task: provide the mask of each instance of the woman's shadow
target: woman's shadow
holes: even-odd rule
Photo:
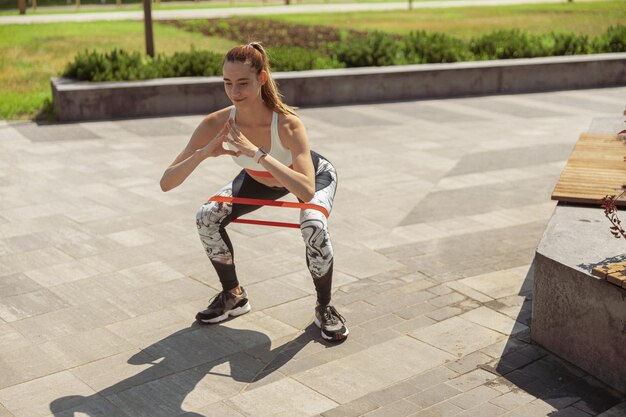
[[[216,401],[235,395],[249,384],[260,381],[287,363],[305,346],[313,341],[324,344],[328,347],[333,346],[319,337],[319,329],[313,324],[309,325],[302,334],[287,343],[272,349],[270,337],[260,332],[218,325],[204,326],[195,323],[189,327],[182,329],[152,344],[129,358],[127,362],[133,365],[150,365],[142,371],[88,396],[72,395],[56,399],[49,406],[54,417],[73,417],[77,414],[93,417],[145,417],[177,416],[187,411],[182,409],[183,402],[203,378],[209,375],[227,378],[224,384],[212,383],[203,386],[203,395],[210,402],[211,396]],[[204,417],[200,414],[187,412],[185,417]],[[221,365],[229,363],[230,374]],[[220,371],[214,371],[217,366]]]

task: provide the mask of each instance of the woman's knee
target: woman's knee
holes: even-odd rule
[[[321,214],[318,216],[317,214],[301,219],[300,226],[301,233],[305,244],[309,250],[313,250],[325,254],[332,253],[332,248],[330,242],[330,238],[327,226],[326,218]]]
[[[224,219],[229,215],[231,210],[225,203],[207,202],[198,209],[196,213],[196,223],[198,229],[215,229],[219,228]]]

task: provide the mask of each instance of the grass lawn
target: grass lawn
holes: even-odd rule
[[[0,120],[31,119],[45,106],[45,101],[51,99],[49,78],[60,74],[77,52],[85,49],[110,50],[117,47],[132,51],[144,51],[144,33],[143,22],[103,22],[21,25],[0,25]],[[626,2],[621,1],[579,3],[438,9],[389,12],[284,15],[271,17],[286,22],[332,25],[337,27],[370,30],[376,29],[402,33],[418,29],[444,32],[464,39],[503,28],[519,28],[535,33],[544,33],[553,30],[561,30],[594,36],[605,31],[608,26],[626,21]],[[197,33],[186,32],[170,25],[154,23],[156,53],[170,53],[188,50],[192,44],[198,49],[207,49],[223,54],[237,43],[223,38],[209,38]]]
[[[120,22],[63,23],[30,25],[0,25],[0,119],[27,119],[32,117],[41,109],[46,98],[51,99],[50,77],[59,75],[77,52],[85,49],[108,50],[118,47],[131,51],[145,51],[143,22]],[[173,27],[154,23],[155,52],[169,54],[176,51],[189,50],[192,44],[197,49],[208,49],[224,53],[237,43],[219,38],[209,38],[197,33],[189,33]]]
[[[609,25],[623,24],[626,20],[626,2],[622,0],[575,3],[535,4],[489,7],[468,7],[437,9],[421,9],[409,11],[362,12],[328,14],[277,15],[270,18],[286,22],[308,24],[322,24],[359,30],[380,30],[399,33],[405,33],[415,30],[422,30],[446,33],[466,40],[474,36],[500,29],[518,28],[531,33],[548,33],[553,30],[586,34],[593,37],[605,31]]]

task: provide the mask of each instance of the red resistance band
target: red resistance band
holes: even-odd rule
[[[315,204],[287,202],[270,200],[244,198],[221,196],[215,196],[207,200],[213,202],[227,203],[262,206],[273,206],[287,208],[312,209],[322,212],[326,218],[330,217],[328,211],[323,207]],[[296,228],[300,228],[300,224],[294,223],[277,222],[258,220],[238,219],[234,219],[233,222],[238,223],[253,224],[269,226]]]

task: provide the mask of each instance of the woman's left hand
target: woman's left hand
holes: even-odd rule
[[[243,134],[237,127],[233,119],[228,119],[228,122],[226,123],[227,131],[227,135],[229,143],[236,147],[243,154],[247,156],[252,158],[255,154],[258,149],[259,148],[255,145],[247,138]]]

